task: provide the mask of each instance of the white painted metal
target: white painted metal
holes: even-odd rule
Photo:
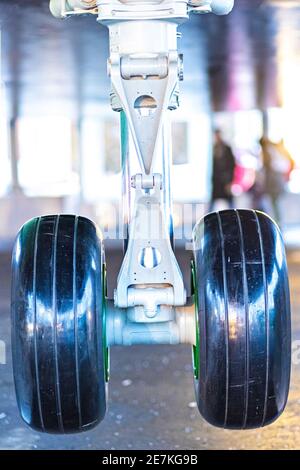
[[[194,306],[179,308],[168,307],[173,312],[169,315],[174,319],[171,321],[146,323],[131,321],[128,313],[131,310],[124,311],[124,309],[118,309],[110,302],[107,309],[106,333],[108,345],[119,345],[128,346],[136,344],[185,344],[196,345],[196,339],[195,312]]]
[[[177,51],[177,24],[172,22],[142,21],[126,21],[109,24],[110,36],[110,51],[109,68],[113,92],[117,96],[126,115],[130,129],[143,172],[147,174],[151,173],[154,155],[157,147],[159,133],[163,125],[164,113],[169,107],[172,96],[178,84],[179,64],[179,57]],[[139,101],[144,96],[144,105],[138,105]]]
[[[64,18],[69,15],[76,14],[92,13],[100,16],[98,21],[106,21],[118,19],[134,19],[173,18],[186,17],[190,12],[197,13],[213,13],[217,15],[227,15],[233,8],[234,4],[234,0],[153,0],[149,2],[142,0],[50,0],[50,9],[53,15],[58,18]]]
[[[143,56],[129,55],[125,55],[121,60],[121,74],[123,79],[127,80],[140,78],[141,79],[147,78],[149,77],[159,79],[166,78],[168,74],[168,58],[164,55],[159,55],[153,61],[153,54],[148,55],[144,54]]]
[[[170,243],[170,238],[163,211],[161,179],[159,174],[154,181],[154,189],[149,193],[145,193],[142,187],[142,178],[136,178],[135,184],[136,188],[135,212],[130,226],[129,239],[127,249],[118,279],[117,288],[115,294],[115,305],[120,308],[125,308],[143,305],[148,312],[147,316],[152,317],[159,314],[158,305],[166,305],[183,306],[186,302],[186,295],[182,275]],[[161,261],[157,266],[150,268],[143,266],[140,261],[140,254],[149,247],[161,254]],[[129,298],[129,288],[139,288],[143,287],[136,296],[133,304],[133,295]],[[157,291],[149,290],[143,286],[159,286]],[[166,290],[167,295],[163,296],[160,289]],[[173,295],[169,294],[168,287],[173,289]],[[157,302],[152,298],[156,292]],[[148,314],[152,308],[152,314]]]
[[[167,287],[162,284],[162,287],[154,286],[156,287],[148,287],[148,285],[140,287],[132,287],[128,289],[128,307],[142,306],[144,308],[135,311],[135,321],[140,322],[148,322],[148,319],[156,319],[161,320],[160,309],[160,305],[169,306],[174,306],[174,291],[173,287]],[[137,314],[140,311],[140,319]]]
[[[158,310],[159,308],[159,313],[154,316],[147,316],[144,306],[139,306],[131,307],[127,308],[126,313],[127,317],[130,322],[139,323],[161,323],[166,322],[175,321],[175,312],[173,306],[169,305],[159,305]],[[154,291],[152,295],[158,296],[160,295],[163,300],[162,294],[164,296],[168,295],[168,292],[162,292],[168,290],[164,288],[165,289],[160,289],[159,293],[155,292]],[[159,286],[155,286],[155,290],[159,290]],[[148,298],[151,298],[151,293],[149,293]],[[151,288],[144,286],[149,290],[151,290]],[[170,294],[173,295],[172,288]],[[158,299],[154,299],[156,303]],[[137,288],[132,290],[137,291]]]
[[[188,19],[188,13],[187,0],[165,0],[155,1],[139,0],[135,1],[117,0],[98,0],[99,17],[99,21],[103,23],[130,20],[160,20],[164,19],[169,20]]]

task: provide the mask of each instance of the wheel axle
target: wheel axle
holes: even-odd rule
[[[196,325],[195,306],[193,305],[180,308],[180,307],[175,308],[169,307],[168,310],[173,319],[169,321],[151,322],[141,322],[131,321],[130,318],[133,309],[119,309],[115,307],[113,302],[109,301],[107,304],[106,327],[107,343],[110,346],[114,345],[127,346],[142,344],[159,344],[172,345],[185,344],[196,345]]]

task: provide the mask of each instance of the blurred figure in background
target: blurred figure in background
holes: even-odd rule
[[[265,179],[263,159],[263,153],[262,148],[263,142],[265,139],[263,136],[258,143],[258,147],[256,155],[255,175],[254,182],[253,186],[250,188],[249,193],[251,197],[251,206],[253,209],[261,211],[267,213],[268,209],[266,202],[265,192]]]
[[[281,219],[280,214],[279,201],[285,190],[286,184],[289,180],[289,176],[294,167],[294,163],[289,153],[285,147],[283,140],[276,144],[269,140],[267,137],[263,136],[260,141],[261,149],[262,171],[258,172],[253,194],[253,202],[254,208],[265,211],[265,206],[264,195],[268,196],[270,200],[275,219],[280,225]]]
[[[234,177],[235,163],[235,159],[231,147],[224,142],[221,131],[218,128],[214,133],[213,163],[212,188],[212,199],[209,208],[209,212],[213,211],[216,200],[225,200],[227,203],[229,208],[233,208],[233,195],[231,189]]]

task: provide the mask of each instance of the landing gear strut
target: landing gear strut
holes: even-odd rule
[[[150,2],[137,2],[113,0],[50,0],[51,13],[60,18],[83,14],[92,14],[109,29],[110,47],[108,70],[111,81],[111,107],[121,114],[122,136],[124,216],[128,230],[128,241],[113,300],[106,297],[105,262],[101,234],[92,222],[82,217],[68,216],[48,216],[29,221],[21,230],[16,241],[13,258],[12,308],[14,375],[19,408],[24,421],[36,430],[55,433],[80,432],[91,428],[103,419],[106,407],[106,392],[109,375],[109,346],[139,344],[191,344],[193,349],[196,396],[200,412],[211,424],[225,428],[244,429],[263,426],[275,420],[284,409],[289,387],[290,355],[290,313],[288,280],[284,248],[278,228],[266,215],[252,211],[228,211],[207,215],[194,229],[194,256],[191,268],[193,279],[193,298],[188,300],[184,280],[173,249],[173,231],[169,175],[170,153],[167,143],[168,126],[167,115],[179,106],[179,83],[183,78],[183,60],[177,49],[177,27],[193,13],[228,14],[232,9],[234,0],[162,0]],[[140,172],[132,172],[133,160]],[[135,146],[127,147],[129,137]]]

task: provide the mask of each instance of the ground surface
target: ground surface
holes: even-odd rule
[[[0,340],[5,340],[7,344],[7,365],[0,365],[0,449],[164,449],[300,449],[300,355],[294,357],[291,390],[288,406],[282,417],[270,427],[260,430],[237,432],[215,429],[203,421],[195,407],[191,363],[190,347],[151,347],[113,348],[111,356],[111,373],[109,410],[103,423],[94,430],[85,434],[59,437],[40,434],[32,431],[22,423],[17,410],[14,392],[10,353],[9,288],[9,255],[0,255]],[[294,348],[300,336],[300,251],[289,252],[293,313],[293,332]]]

